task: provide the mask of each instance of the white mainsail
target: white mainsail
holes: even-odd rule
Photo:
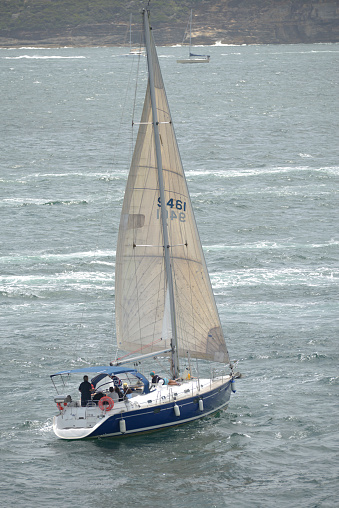
[[[179,355],[205,359],[228,363],[229,358],[202,250],[176,140],[155,47],[151,36],[151,55],[154,72],[155,90],[163,172],[165,203],[161,203],[158,179],[158,173],[150,92],[150,85],[148,84],[143,111],[125,194],[119,230],[116,264],[116,313],[117,341],[120,348],[129,352],[154,353],[171,347],[171,327],[168,317],[167,279],[164,258],[164,244],[161,219],[161,206],[166,206],[168,236],[175,308],[175,320]]]

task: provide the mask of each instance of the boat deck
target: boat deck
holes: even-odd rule
[[[97,405],[93,403],[89,403],[86,407],[81,407],[80,401],[73,401],[64,406],[59,404],[61,408],[59,415],[54,417],[54,430],[59,437],[65,438],[68,434],[70,439],[85,437],[90,434],[107,419],[113,416],[118,416],[123,417],[125,413],[128,413],[145,409],[153,409],[166,404],[179,402],[194,397],[200,397],[214,389],[220,387],[231,379],[230,376],[224,376],[213,380],[207,379],[195,379],[184,382],[178,385],[162,385],[156,386],[147,394],[138,394],[119,402],[115,402],[113,408],[109,410],[103,410]]]

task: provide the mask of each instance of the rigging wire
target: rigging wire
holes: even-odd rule
[[[138,86],[141,73],[140,68],[141,58],[141,54],[139,54],[137,60],[137,66],[135,83],[134,92],[134,98],[132,110],[132,118],[130,134],[130,166],[133,159],[133,150],[135,141],[134,138],[134,128],[135,124],[134,119],[136,112],[136,107],[138,91]],[[133,249],[133,254],[132,261],[134,265],[134,273],[137,277],[136,266],[137,266],[135,249]],[[140,298],[137,298],[138,306],[138,316],[140,316]],[[117,344],[116,356],[117,358],[119,348],[118,339]],[[142,45],[142,35],[140,38],[140,48]],[[138,284],[136,284],[136,290],[138,293]],[[139,330],[141,333],[141,327],[139,321]]]
[[[117,157],[117,151],[124,131],[125,119],[128,113],[126,113],[129,94],[132,87],[132,81],[133,77],[136,73],[134,96],[132,112],[132,118],[134,117],[136,108],[137,88],[140,72],[140,64],[141,56],[139,55],[137,59],[138,63],[136,72],[134,65],[135,61],[134,56],[131,60],[131,65],[125,89],[125,93],[122,102],[120,118],[117,124],[117,133],[113,147],[111,169],[106,178],[106,191],[102,203],[102,208],[96,212],[100,214],[99,221],[99,225],[96,237],[95,250],[97,253],[99,249],[100,239],[103,237],[104,221],[110,207],[107,206],[111,188],[111,183],[113,180],[113,173],[118,164]],[[76,336],[76,340],[73,349],[72,357],[71,359],[72,363],[76,363],[79,361],[84,361],[83,359],[76,356],[81,334],[81,330],[84,326],[84,315],[87,309],[87,305],[83,305],[79,323],[77,326],[78,330]],[[88,286],[85,290],[85,299],[88,303],[92,290],[91,286]],[[131,160],[131,155],[133,151],[133,127],[130,142],[130,155],[129,159]],[[93,262],[97,261],[97,259],[94,255]],[[112,314],[113,312],[113,305],[112,307]]]

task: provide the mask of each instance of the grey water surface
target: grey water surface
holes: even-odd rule
[[[338,263],[339,231],[338,99],[339,44],[320,45],[218,46],[207,48],[212,58],[209,65],[178,65],[175,60],[183,56],[184,48],[159,48],[160,61],[189,188],[231,358],[239,360],[238,368],[243,374],[227,411],[184,427],[128,439],[65,442],[57,439],[52,430],[52,418],[57,411],[49,375],[62,369],[109,362],[116,354],[114,311],[114,275],[116,240],[124,189],[137,127],[130,126],[139,119],[146,80],[146,60],[124,57],[124,48],[0,49],[1,130],[0,143],[0,200],[1,222],[0,250],[1,436],[1,498],[3,507],[117,506],[170,508],[273,507],[333,508],[339,503],[338,458]]]

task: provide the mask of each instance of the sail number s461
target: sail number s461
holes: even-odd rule
[[[172,198],[167,201],[166,205],[172,209],[170,211],[166,210],[166,216],[172,220],[177,219],[181,222],[185,222],[186,218],[186,202],[182,202],[181,200],[176,200]],[[161,200],[159,196],[158,200],[157,219],[160,219],[161,213],[160,209],[161,207]]]
[[[178,210],[181,210],[186,211],[186,202],[182,202],[181,200],[176,200],[172,198],[171,198],[167,201],[166,205],[173,209],[174,208]],[[161,199],[159,196],[158,201],[158,207],[161,207]]]

